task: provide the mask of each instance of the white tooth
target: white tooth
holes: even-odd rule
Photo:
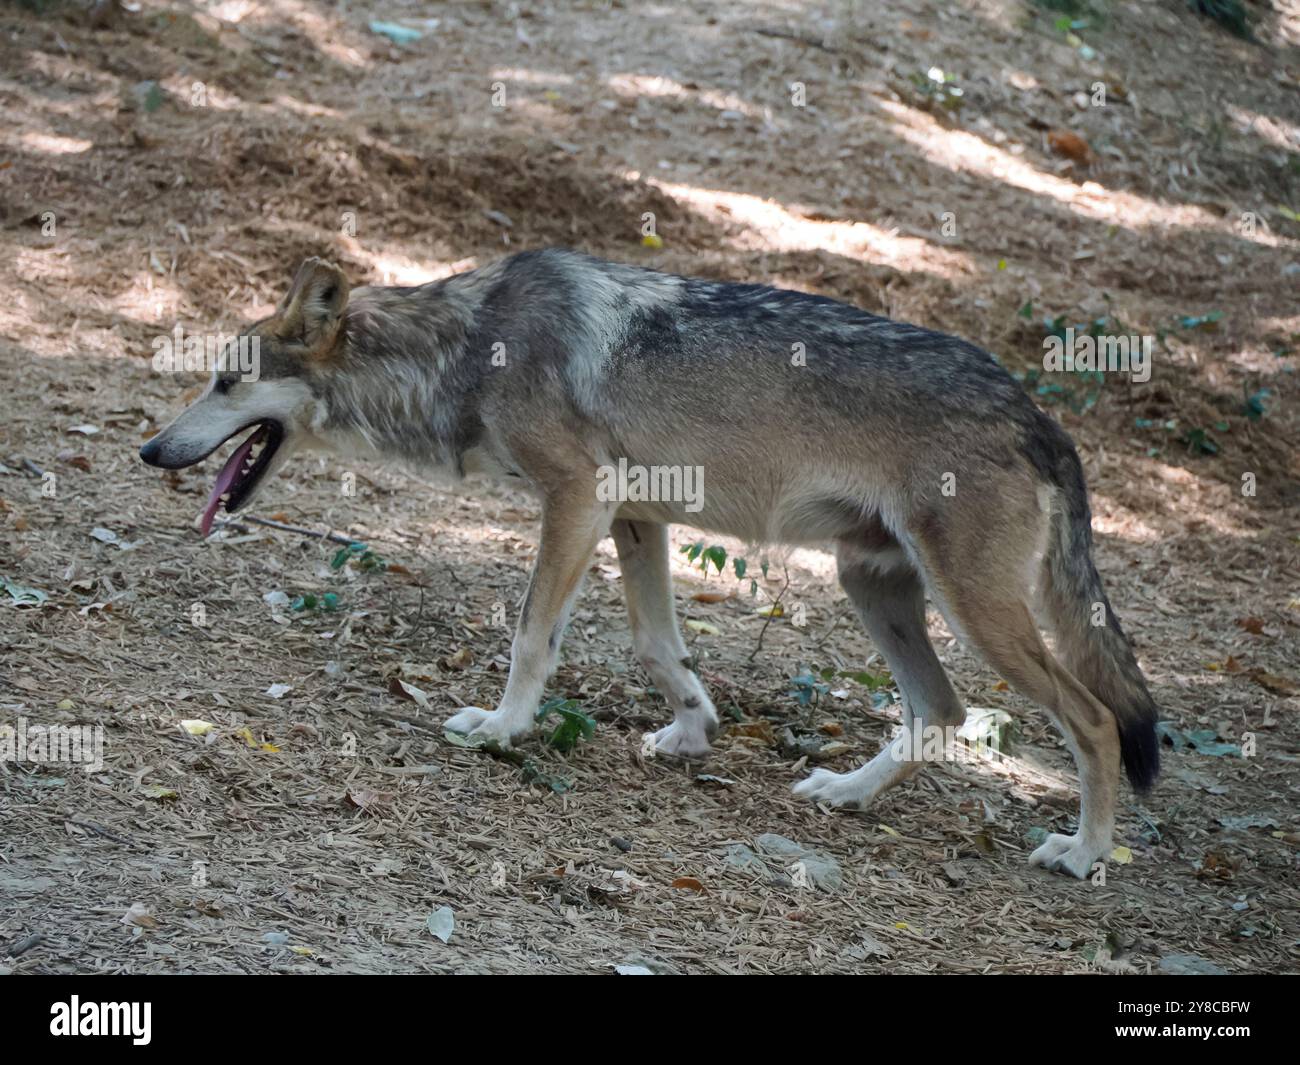
[[[221,502],[228,502],[230,497],[230,493],[228,492],[222,494],[219,498]]]
[[[264,449],[265,444],[261,443],[258,443],[253,445],[250,452],[250,459],[256,459]]]

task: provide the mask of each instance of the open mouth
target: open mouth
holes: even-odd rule
[[[205,537],[210,532],[216,512],[223,506],[228,513],[233,513],[246,501],[266,471],[274,455],[284,438],[283,428],[275,421],[265,421],[257,424],[254,430],[239,446],[227,461],[219,473],[202,514],[201,531]]]

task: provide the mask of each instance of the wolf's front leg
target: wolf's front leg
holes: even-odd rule
[[[498,709],[491,711],[475,707],[466,707],[445,722],[446,729],[505,746],[531,732],[546,682],[557,661],[560,643],[572,604],[597,544],[608,532],[614,511],[610,504],[597,501],[592,481],[568,485],[547,495],[543,502],[541,544],[511,650],[511,666],[506,688]]]
[[[687,664],[689,656],[676,621],[669,568],[669,545],[666,525],[621,519],[614,522],[612,531],[620,561],[635,650],[638,658],[674,712],[674,722],[654,734],[655,751],[686,757],[706,755],[719,726],[716,711],[700,680]]]

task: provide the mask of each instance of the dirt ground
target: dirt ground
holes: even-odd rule
[[[1147,972],[1209,965],[1232,973],[1300,970],[1300,641],[1300,433],[1295,375],[1300,339],[1300,4],[1251,2],[1255,41],[1241,41],[1179,1],[1092,3],[1085,24],[1062,28],[1050,6],[1012,0],[866,3],[469,3],[148,0],[95,26],[82,5],[0,5],[0,589],[0,722],[103,726],[103,768],[0,762],[0,972],[612,972],[627,964],[661,972]],[[304,255],[330,256],[358,283],[416,283],[549,243],[682,273],[799,287],[970,338],[1022,373],[1041,361],[1045,317],[1159,337],[1149,384],[1025,381],[1078,440],[1093,491],[1098,563],[1170,727],[1163,778],[1148,797],[1125,794],[1105,883],[1077,882],[1026,867],[1035,832],[1071,830],[1078,803],[1073,766],[1056,732],[930,616],[936,647],[969,705],[1010,711],[1019,735],[1007,758],[942,765],[859,814],[819,810],[790,796],[812,760],[843,771],[873,755],[898,719],[891,688],[838,677],[801,706],[793,677],[825,669],[885,674],[838,590],[828,555],[800,550],[757,586],[674,562],[690,643],[727,724],[710,760],[686,767],[644,757],[641,737],[668,717],[632,656],[612,544],[596,557],[551,688],[597,719],[595,735],[566,755],[532,740],[522,766],[447,742],[439,723],[461,705],[493,706],[504,686],[512,616],[537,545],[537,505],[486,483],[440,488],[411,471],[296,458],[252,513],[310,534],[243,521],[202,540],[194,526],[216,462],[164,476],[138,462],[135,449],[177,411],[199,377],[152,372],[152,339],[173,329],[229,332],[269,310]],[[842,884],[806,884],[790,858],[748,859],[773,832],[837,862]],[[388,568],[333,567],[329,534],[366,544]],[[377,18],[421,33],[403,45],[367,28]]]

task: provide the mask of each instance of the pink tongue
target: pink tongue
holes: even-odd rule
[[[201,522],[201,534],[206,537],[210,532],[215,515],[221,504],[221,496],[228,491],[238,477],[255,441],[261,434],[261,430],[253,433],[235,452],[220,471],[203,512]]]

